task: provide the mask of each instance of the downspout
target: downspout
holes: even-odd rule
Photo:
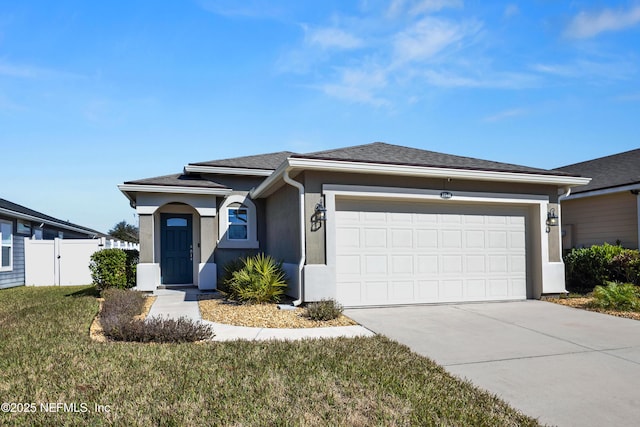
[[[305,200],[304,196],[305,190],[303,184],[293,179],[289,176],[289,169],[284,170],[283,178],[284,182],[298,189],[299,195],[299,204],[300,202],[299,211],[300,235],[300,260],[298,266],[298,277],[299,299],[293,301],[293,306],[299,306],[303,301],[303,276],[302,272],[306,260],[305,215]]]

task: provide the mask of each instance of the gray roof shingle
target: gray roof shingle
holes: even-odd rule
[[[188,175],[182,174],[174,174],[170,175],[167,175],[143,179],[125,182],[125,184],[142,185],[176,186],[185,187],[212,188],[219,188],[224,189],[228,187],[212,181],[204,179],[199,175],[195,174]]]
[[[296,153],[288,151],[281,151],[278,152],[224,159],[208,161],[206,162],[190,163],[190,165],[198,166],[227,167],[254,169],[276,170],[287,158]]]
[[[575,187],[572,191],[573,194],[596,190],[604,189],[633,184],[640,183],[640,149],[633,150],[578,163],[557,168],[555,170],[567,173],[580,175],[592,178],[591,182],[585,186]]]
[[[336,160],[417,166],[474,170],[483,170],[540,174],[569,175],[560,172],[511,164],[453,155],[379,142],[374,143],[305,154],[295,154],[290,157],[329,160]]]
[[[4,199],[0,198],[0,208],[20,214],[27,215],[45,221],[53,222],[75,228],[87,231],[89,233],[104,236],[105,234],[95,230],[53,217]]]

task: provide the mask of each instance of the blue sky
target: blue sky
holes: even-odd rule
[[[134,212],[116,186],[124,181],[179,172],[186,163],[282,150],[304,152],[381,141],[448,153],[545,168],[551,168],[637,148],[640,123],[640,1],[559,1],[498,2],[447,0],[278,1],[274,0],[147,0],[109,1],[25,0],[0,3],[0,196],[54,216],[106,232],[119,220],[134,221]]]

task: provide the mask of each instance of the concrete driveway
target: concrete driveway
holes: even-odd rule
[[[414,351],[433,360],[455,375],[468,379],[480,387],[496,394],[526,414],[539,419],[543,423],[562,426],[627,426],[640,424],[640,322],[561,306],[546,302],[529,300],[514,302],[351,309],[345,310],[345,314],[370,329],[408,346]]]

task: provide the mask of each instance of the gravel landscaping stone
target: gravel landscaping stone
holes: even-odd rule
[[[226,300],[219,294],[212,295],[201,295],[199,302],[201,315],[204,320],[238,326],[268,328],[312,328],[357,325],[355,321],[343,315],[335,319],[327,321],[314,321],[304,317],[305,309],[298,307],[293,310],[280,310],[277,304],[242,304]]]
[[[640,320],[640,313],[636,312],[630,312],[600,309],[595,307],[591,307],[590,304],[593,300],[593,297],[570,297],[568,298],[544,298],[544,300],[550,302],[558,304],[586,310],[596,312],[607,314],[619,317],[627,318],[636,320]]]

